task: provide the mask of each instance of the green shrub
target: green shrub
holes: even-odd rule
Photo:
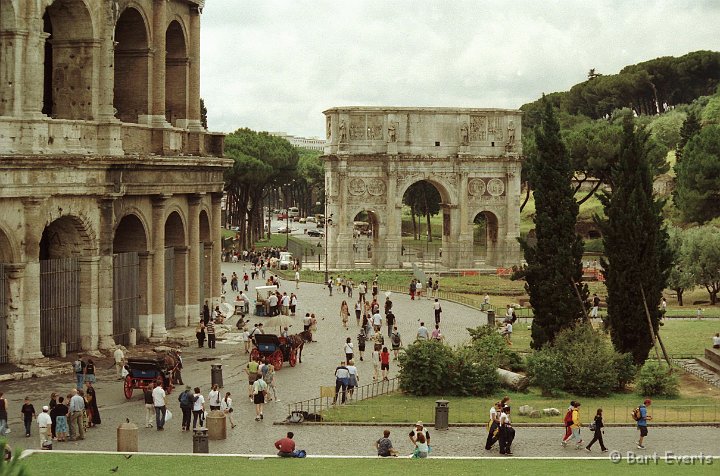
[[[633,382],[637,374],[637,367],[634,363],[634,361],[631,353],[624,353],[622,354],[616,353],[614,357],[614,367],[617,373],[617,382],[614,390],[624,390],[628,384]]]
[[[471,337],[471,346],[479,355],[489,357],[495,364],[495,366],[508,370],[515,371],[524,370],[525,366],[522,358],[518,353],[511,350],[508,346],[504,338],[493,328],[489,326],[480,326],[474,329],[468,328],[467,329]]]
[[[527,359],[528,376],[532,385],[536,385],[541,389],[543,396],[551,396],[563,387],[563,371],[560,357],[554,349],[550,347],[546,347],[541,350],[533,352]]]
[[[455,358],[452,348],[434,340],[420,340],[405,348],[399,356],[399,363],[400,371],[398,376],[401,389],[407,393],[418,396],[429,395],[439,395],[448,394],[449,369],[455,364]]]
[[[455,351],[454,356],[455,361],[451,369],[449,383],[449,393],[453,395],[462,396],[487,396],[494,392],[499,386],[499,380],[497,372],[497,366],[494,360],[487,356],[479,356],[474,348],[460,348]]]
[[[25,476],[29,474],[24,463],[20,458],[21,451],[17,450],[13,453],[11,458],[8,460],[4,459],[10,450],[5,439],[0,439],[0,475],[5,476]]]
[[[643,396],[663,396],[674,397],[679,394],[679,380],[677,375],[669,370],[666,365],[654,361],[648,360],[639,371],[636,382],[636,389],[637,393]]]

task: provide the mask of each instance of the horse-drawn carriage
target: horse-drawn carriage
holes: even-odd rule
[[[166,356],[154,358],[129,358],[126,366],[128,373],[124,381],[124,394],[127,399],[131,399],[133,394],[134,389],[144,389],[149,383],[153,382],[157,385],[161,385],[168,395],[174,387],[173,382],[173,374],[176,368],[168,365],[168,361]]]
[[[294,367],[297,362],[296,350],[286,338],[271,334],[256,334],[254,337],[255,345],[250,354],[251,359],[255,360],[261,357],[265,357],[266,361],[274,366],[276,370],[282,369],[283,362],[289,362],[290,366]]]

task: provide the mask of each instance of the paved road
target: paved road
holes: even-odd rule
[[[254,422],[254,407],[246,397],[247,388],[242,370],[247,360],[241,344],[220,341],[216,350],[191,348],[185,349],[185,383],[200,386],[206,396],[209,388],[211,363],[223,363],[225,391],[231,391],[235,398],[235,417],[240,426],[230,431],[227,441],[210,442],[213,453],[249,453],[266,454],[272,451],[272,442],[291,428],[296,432],[299,446],[315,454],[373,455],[372,442],[381,435],[381,427],[297,426],[291,427],[272,425],[272,421],[282,421],[287,414],[286,403],[318,396],[320,385],[334,385],[334,368],[344,356],[343,347],[346,336],[354,338],[358,331],[351,315],[349,331],[342,328],[339,309],[343,296],[336,294],[330,298],[323,286],[300,283],[298,315],[314,311],[321,321],[315,337],[318,343],[306,344],[302,363],[294,368],[285,367],[276,374],[281,403],[267,404],[264,422]],[[163,433],[143,428],[144,408],[139,390],[129,402],[123,396],[121,382],[115,381],[113,371],[99,364],[97,391],[103,423],[100,427],[90,430],[86,441],[69,443],[55,443],[58,449],[114,450],[116,442],[115,427],[127,418],[140,425],[140,448],[144,451],[188,452],[192,450],[192,436],[179,432],[180,414],[175,391],[169,398],[176,417]],[[37,410],[47,402],[52,391],[64,394],[72,387],[72,375],[65,375],[4,384],[2,390],[10,401],[11,444],[17,447],[38,448],[36,427],[31,440],[23,437],[19,411],[23,397],[29,394]],[[647,451],[674,450],[676,454],[703,451],[707,454],[717,450],[717,428],[695,428],[689,429],[659,428],[651,430]],[[485,437],[483,428],[454,428],[445,432],[432,432],[433,454],[471,456],[485,453],[480,447]],[[560,448],[559,441],[561,429],[518,428],[516,455],[577,455],[576,450]],[[410,301],[408,295],[392,295],[401,333],[407,339],[414,336],[420,318],[433,323],[432,305],[430,300]],[[478,325],[480,316],[478,312],[450,302],[443,302],[443,330],[450,343],[460,343],[467,339],[465,328]],[[637,434],[632,428],[607,429],[608,443],[611,449],[632,449]],[[393,428],[391,436],[398,448],[409,453],[411,449],[407,436],[408,428]],[[372,365],[367,360],[358,364],[362,384],[368,382],[372,374]],[[243,272],[243,264],[224,263],[222,268],[226,275]],[[281,291],[295,290],[294,283],[282,282]],[[302,330],[300,317],[291,331]],[[396,375],[397,367],[391,362],[391,377]],[[252,285],[261,284],[257,279]]]

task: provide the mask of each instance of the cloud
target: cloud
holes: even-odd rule
[[[322,136],[324,129],[323,109],[345,105],[488,107],[516,108],[539,97],[541,93],[563,90],[584,79],[590,67],[604,74],[614,73],[626,65],[666,55],[676,56],[700,49],[720,50],[720,37],[715,30],[720,21],[720,2],[710,1],[505,1],[354,0],[350,2],[318,0],[209,0],[202,16],[201,92],[209,111],[209,125],[212,130],[231,131],[243,126],[261,130],[281,130],[297,135]]]

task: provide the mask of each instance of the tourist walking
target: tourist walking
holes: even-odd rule
[[[194,397],[193,397],[190,386],[186,386],[184,391],[178,396],[178,400],[180,404],[182,415],[181,431],[189,431],[192,412],[193,410]]]
[[[386,381],[389,380],[388,376],[389,370],[390,354],[387,347],[383,347],[380,356],[382,379]]]
[[[124,366],[125,362],[125,357],[122,349],[119,345],[115,350],[113,355],[114,357],[116,373],[117,380],[123,380],[122,374],[122,370]]]
[[[164,427],[166,412],[166,395],[165,391],[161,385],[157,385],[152,392],[154,411],[155,409],[156,429],[158,431],[163,431]]]
[[[55,417],[55,430],[57,441],[66,441],[69,430],[67,417],[68,413],[68,407],[65,403],[65,398],[59,395],[57,404],[51,411],[51,419]]]
[[[344,300],[343,300],[340,307],[340,315],[342,322],[343,327],[347,330],[348,329],[349,311],[348,305],[346,301]]]
[[[438,299],[436,298],[433,305],[435,322],[438,326],[440,325],[442,309]]]
[[[196,337],[198,344],[199,349],[204,347],[205,337],[206,336],[205,331],[205,321],[200,321],[197,326],[196,329]],[[207,322],[209,323],[209,317]]]
[[[75,374],[76,380],[76,390],[81,390],[84,382],[84,372],[86,364],[81,357],[79,353],[76,359],[73,363],[73,369]]]
[[[25,433],[25,437],[31,437],[31,428],[33,420],[36,418],[36,412],[32,404],[29,397],[25,397],[24,402],[21,408],[21,414],[23,418]]]
[[[215,322],[212,318],[208,323],[206,329],[208,345],[208,349],[214,349],[216,345]]]
[[[146,421],[145,428],[149,428],[153,427],[153,423],[155,418],[155,412],[153,402],[153,398],[154,382],[150,382],[143,388],[145,411],[146,409]]]
[[[251,401],[254,400],[254,383],[258,377],[259,363],[255,359],[251,358],[248,362],[244,371],[246,372],[248,379],[248,396]]]
[[[335,388],[335,393],[333,401],[333,405],[337,403],[338,395],[341,391],[341,402],[342,404],[346,403],[346,394],[349,381],[349,372],[346,366],[344,361],[341,361],[339,366],[335,370],[336,383]]]
[[[197,428],[198,421],[201,427],[204,427],[205,401],[204,397],[201,393],[201,389],[199,387],[195,387],[193,397],[193,430]]]
[[[300,274],[299,270],[296,270],[295,273],[296,290],[297,289],[299,289],[300,275]]]
[[[503,406],[500,402],[496,402],[491,408],[489,413],[490,419],[487,426],[488,428],[488,434],[485,446],[485,450],[489,451],[498,439],[499,435],[499,431],[500,421],[499,421]]]
[[[69,406],[70,424],[70,431],[71,435],[70,440],[85,440],[85,430],[83,414],[85,409],[85,405],[84,394],[82,390],[76,390],[74,395],[70,400]]]
[[[397,326],[393,326],[393,331],[390,337],[391,345],[394,355],[394,360],[398,359],[399,352],[402,342],[401,336]]]
[[[3,392],[0,392],[0,436],[4,436],[11,432],[8,426],[8,415],[7,410],[8,404]]]
[[[226,391],[225,397],[221,401],[221,405],[220,409],[227,417],[231,425],[231,428],[235,428],[236,425],[233,418],[233,411],[231,393]]]
[[[396,319],[394,313],[390,310],[386,315],[387,333],[388,337],[391,337],[392,331],[395,325],[395,321]]]
[[[91,427],[101,424],[101,419],[98,406],[97,399],[96,390],[93,385],[91,381],[86,382],[87,387],[86,392],[86,396],[88,419],[88,426]]]
[[[55,430],[56,423],[56,419],[53,411],[57,405],[57,396],[56,392],[52,392],[50,398],[48,405],[52,422],[51,425],[51,435],[54,440],[56,437],[56,428]]]
[[[360,359],[360,361],[364,361],[363,356],[365,350],[366,344],[366,336],[365,329],[361,328],[359,333],[358,334],[357,338],[358,344],[358,351]]]
[[[267,385],[260,374],[253,384],[253,401],[255,405],[256,415],[255,420],[260,421],[264,418],[263,413],[263,408],[265,401],[265,396],[267,392]]]
[[[350,278],[347,283],[347,292],[348,298],[352,298],[353,296],[353,290],[354,284],[352,279]]]
[[[358,386],[359,378],[358,369],[354,364],[354,360],[348,359],[346,366],[349,374],[348,381],[348,385],[347,390],[348,398],[352,399],[353,394],[354,392],[354,388]]]
[[[358,293],[359,297],[358,302],[366,302],[366,297],[365,299],[367,289],[367,285],[365,281],[361,281],[358,287]]]
[[[563,447],[567,446],[568,442],[572,440],[576,443],[576,449],[581,449],[583,441],[580,435],[581,426],[580,413],[580,402],[574,402],[572,413],[572,423],[571,428],[572,432],[570,437],[562,442]]]
[[[207,401],[209,403],[210,411],[219,411],[220,409],[221,397],[218,384],[213,384],[209,393]]]
[[[500,454],[509,456],[513,455],[511,448],[511,446],[515,436],[515,431],[511,424],[510,414],[511,410],[509,405],[505,405],[499,419],[499,438]]]
[[[416,340],[428,340],[430,335],[429,331],[428,330],[425,326],[424,322],[421,322],[416,334]]]
[[[51,418],[49,414],[49,406],[43,406],[42,411],[37,417],[37,422],[39,430],[40,447],[43,448],[46,441],[52,441],[52,438],[50,434],[51,424]],[[29,434],[25,436],[30,436]]]
[[[409,292],[411,300],[415,300],[415,296],[417,287],[416,281],[414,278],[410,283],[409,288]]]
[[[634,416],[637,415],[636,422],[637,420],[637,427],[640,433],[639,439],[637,443],[637,449],[645,449],[644,443],[644,439],[648,434],[648,426],[647,424],[648,420],[652,420],[652,416],[648,415],[647,411],[647,407],[653,403],[650,399],[645,399],[643,404],[638,407],[634,413]]]
[[[331,276],[326,283],[329,291],[329,296],[332,296],[333,286],[333,277]]]
[[[357,326],[361,326],[362,310],[362,306],[360,302],[356,302],[355,305],[355,314]]]
[[[94,361],[89,358],[84,370],[84,383],[90,382],[92,383],[96,383],[95,368]]]
[[[600,447],[602,452],[607,452],[608,450],[605,446],[603,440],[604,427],[602,413],[602,408],[598,408],[593,422],[590,426],[589,429],[594,432],[593,438],[587,446],[586,449],[589,453],[591,450],[591,448],[596,441],[599,442]]]
[[[297,303],[298,301],[297,296],[293,293],[291,293],[290,300],[290,316],[295,316],[296,314]]]
[[[274,365],[268,361],[263,367],[262,374],[264,380],[268,387],[267,398],[268,396],[268,402],[274,401],[279,402],[281,401],[277,398],[276,389],[276,380],[277,376]],[[270,396],[270,392],[272,389],[272,396]]]
[[[375,347],[371,354],[371,360],[373,364],[373,381],[377,381],[379,377],[380,361],[380,350]]]
[[[346,363],[353,359],[354,348],[350,337],[347,337],[344,349],[346,359]]]

